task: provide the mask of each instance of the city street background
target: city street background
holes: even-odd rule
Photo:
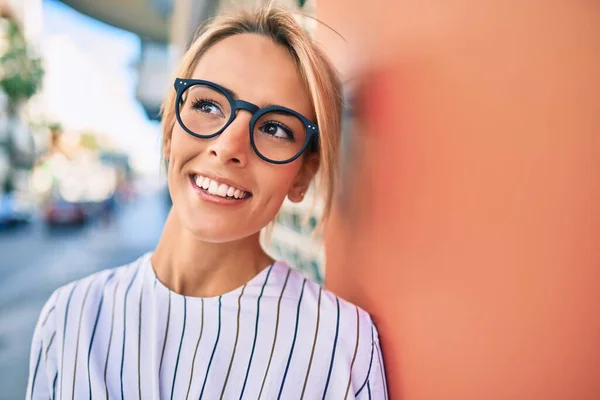
[[[156,191],[140,198],[116,212],[111,221],[97,220],[84,227],[48,227],[40,221],[33,221],[27,226],[18,227],[0,232],[0,305],[0,400],[23,398],[28,371],[30,342],[34,327],[42,306],[52,292],[60,286],[100,270],[126,264],[153,248],[160,234],[169,205],[163,191]]]

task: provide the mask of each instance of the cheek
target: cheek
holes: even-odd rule
[[[189,135],[176,126],[173,130],[170,146],[169,160],[169,164],[167,176],[169,188],[171,192],[172,197],[177,198],[180,188],[186,185],[187,181],[182,181],[182,172],[183,168],[188,162],[199,154],[203,150],[201,141],[195,141],[194,138]]]
[[[197,139],[188,134],[177,125],[173,130],[171,145],[171,158],[177,159],[179,161],[184,160],[188,160],[203,151],[204,147],[204,143],[203,140]]]
[[[274,201],[281,202],[288,193],[294,182],[299,171],[300,164],[295,163],[280,165],[270,165],[266,164],[260,168],[257,168],[256,173],[257,181],[261,194],[265,197]]]
[[[170,148],[169,161],[169,168],[168,175],[170,180],[174,179],[168,183],[174,185],[181,175],[183,169],[189,162],[200,154],[204,152],[206,144],[202,140],[196,139],[179,128],[177,126],[173,131]]]

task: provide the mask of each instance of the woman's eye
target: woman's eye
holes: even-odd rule
[[[279,139],[284,139],[294,141],[294,136],[290,129],[279,123],[272,122],[264,123],[261,129],[264,133]]]
[[[208,100],[204,100],[200,99],[195,101],[192,106],[193,109],[198,111],[202,113],[215,115],[217,116],[224,117],[223,113],[217,104],[213,102]]]

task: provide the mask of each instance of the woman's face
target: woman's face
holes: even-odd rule
[[[210,242],[226,242],[244,238],[256,233],[273,220],[286,196],[293,201],[300,201],[317,167],[317,155],[301,157],[290,163],[279,165],[269,163],[259,158],[250,145],[249,123],[252,116],[249,112],[241,110],[231,124],[217,137],[210,139],[200,139],[186,133],[176,121],[170,138],[164,140],[164,155],[169,161],[168,182],[174,210],[182,225],[194,234],[198,239]],[[260,107],[271,105],[280,105],[294,110],[314,121],[314,114],[309,95],[292,58],[285,48],[274,43],[268,38],[254,34],[241,34],[224,39],[207,50],[196,67],[191,78],[212,81],[230,90],[238,98],[255,104]],[[201,188],[208,185],[208,191]]]

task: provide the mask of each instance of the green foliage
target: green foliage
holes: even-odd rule
[[[52,123],[48,123],[47,126],[50,130],[62,131],[62,124],[59,122],[50,122]]]
[[[33,55],[18,25],[13,21],[9,19],[0,19],[0,87],[7,95],[14,104],[30,98],[40,89],[42,83],[43,71],[40,58]]]

